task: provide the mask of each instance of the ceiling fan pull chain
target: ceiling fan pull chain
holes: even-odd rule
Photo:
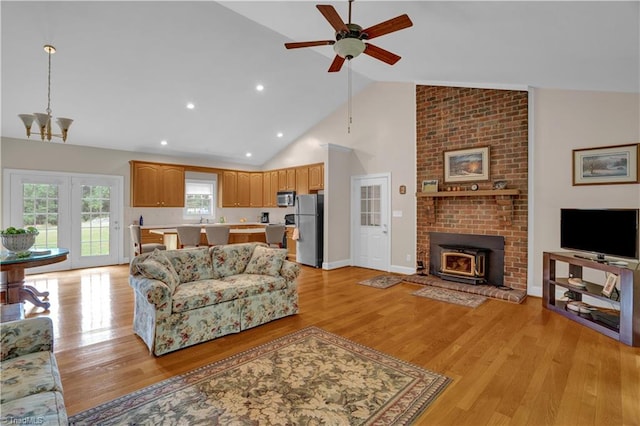
[[[348,133],[350,134],[351,127],[352,121],[352,74],[351,63],[349,59],[348,61]]]

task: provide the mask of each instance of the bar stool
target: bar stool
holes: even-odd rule
[[[200,246],[201,236],[201,226],[177,226],[177,231],[179,242],[179,248],[194,248]]]
[[[265,229],[266,239],[266,243],[271,247],[276,246],[281,249],[282,245],[283,239],[285,232],[285,225],[281,224],[274,224],[272,225],[267,225]]]
[[[140,254],[154,251],[156,249],[162,250],[166,250],[166,246],[162,244],[158,243],[149,243],[141,244],[141,231],[139,225],[131,225],[130,228],[131,239],[133,243],[134,247],[134,257]]]
[[[229,239],[230,227],[226,226],[214,225],[216,226],[206,226],[205,228],[207,240],[209,246],[220,245],[228,244]]]

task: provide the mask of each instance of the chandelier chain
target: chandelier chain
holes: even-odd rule
[[[52,53],[50,50],[48,53],[48,83],[47,108],[46,110],[47,114],[51,116],[52,111],[50,107],[51,93],[51,59]]]

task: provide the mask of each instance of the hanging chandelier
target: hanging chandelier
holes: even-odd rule
[[[60,127],[62,134],[53,134],[51,129],[52,111],[50,107],[51,101],[51,57],[56,51],[55,47],[51,45],[45,45],[44,49],[48,56],[48,82],[47,107],[44,113],[22,114],[18,115],[24,124],[25,125],[27,137],[31,137],[31,128],[35,119],[39,127],[41,139],[44,140],[51,141],[52,137],[57,137],[62,138],[63,142],[66,142],[68,130],[74,119],[60,117],[55,120]]]

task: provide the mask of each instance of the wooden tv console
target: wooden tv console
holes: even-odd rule
[[[546,308],[630,346],[640,346],[640,268],[637,262],[631,262],[626,266],[618,266],[583,258],[577,254],[569,252],[557,253],[543,252],[543,306]],[[602,322],[592,319],[591,314],[580,314],[566,309],[567,302],[556,299],[556,286],[573,292],[576,296],[574,300],[580,301],[584,295],[605,301],[620,311],[619,329]],[[556,272],[556,262],[563,262],[568,264],[570,275],[577,278],[583,278],[583,267],[615,274],[619,276],[619,300],[617,301],[602,294],[603,286],[583,280],[585,287],[580,287],[569,284],[568,277],[557,277]]]

